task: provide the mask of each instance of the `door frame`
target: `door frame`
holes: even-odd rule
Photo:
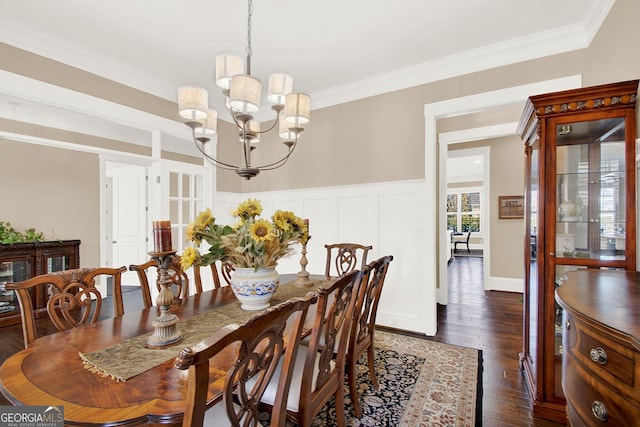
[[[99,153],[100,181],[100,249],[100,265],[111,268],[118,267],[113,265],[113,249],[111,233],[112,211],[112,192],[108,185],[112,179],[107,176],[107,163],[109,162],[140,166],[147,168],[147,176],[149,176],[152,163],[152,159],[148,157],[107,154]],[[151,211],[150,185],[149,180],[147,180],[147,205]],[[99,283],[97,286],[100,292],[106,294],[107,290],[106,283]],[[147,215],[147,222],[149,221]]]
[[[578,74],[550,80],[536,82],[432,103],[424,104],[425,130],[425,181],[424,204],[428,218],[433,219],[434,224],[440,220],[441,224],[446,218],[446,147],[441,147],[442,141],[439,141],[437,130],[437,121],[444,118],[462,115],[518,102],[523,102],[531,95],[579,87],[582,83],[582,76]],[[446,304],[447,260],[446,253],[446,227],[434,227],[435,233],[425,233],[425,246],[438,249],[424,262],[427,267],[433,266],[433,293],[436,297],[432,304]],[[485,289],[493,289],[490,269],[484,269]],[[490,241],[485,240],[485,266],[490,266]],[[431,326],[435,336],[437,320],[424,318],[424,322]],[[489,198],[491,193],[489,188],[486,193]]]

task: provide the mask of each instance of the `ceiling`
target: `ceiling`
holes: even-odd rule
[[[360,0],[255,0],[252,22],[252,72],[264,82],[270,72],[286,72],[294,77],[294,90],[311,94],[313,108],[319,108],[511,63],[587,47],[616,0],[474,0],[404,0],[399,2]],[[213,81],[214,56],[225,51],[243,55],[246,44],[247,2],[240,0],[111,0],[31,0],[0,2],[0,41],[25,49],[171,100],[176,100],[176,87],[182,84],[196,84],[209,88],[211,105],[220,109],[223,100]]]

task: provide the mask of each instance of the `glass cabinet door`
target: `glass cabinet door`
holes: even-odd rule
[[[556,147],[555,218],[555,257],[551,257],[555,274],[554,287],[562,286],[568,271],[583,268],[616,268],[615,261],[625,262],[626,256],[626,236],[625,229],[627,208],[626,204],[625,123],[624,116],[595,120],[564,123],[554,123]],[[562,337],[562,309],[554,300],[554,337],[553,358],[554,396],[563,396],[561,385]]]
[[[6,290],[4,284],[12,282],[17,282],[26,280],[31,277],[32,267],[30,260],[16,260],[14,261],[10,261],[0,262],[0,314],[16,312],[19,310],[17,298],[15,292],[12,290]]]
[[[525,271],[525,293],[524,297],[526,306],[524,327],[525,351],[530,366],[538,369],[538,346],[539,330],[538,311],[540,295],[537,258],[538,258],[538,232],[539,228],[538,219],[538,212],[540,177],[540,151],[537,143],[528,148],[528,172],[525,199],[526,208],[525,223],[529,231],[528,240],[529,252],[525,258],[529,264]]]
[[[556,124],[556,173],[556,257],[563,258],[593,259],[602,261],[613,260],[624,260],[626,247],[625,228],[626,221],[625,152],[625,119],[620,117],[599,120]]]
[[[54,256],[46,257],[46,272],[48,273],[65,270],[69,269],[70,261],[70,257],[67,255],[58,255]]]

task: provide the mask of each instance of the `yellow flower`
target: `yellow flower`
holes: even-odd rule
[[[269,240],[273,237],[273,228],[271,224],[267,221],[263,219],[260,219],[250,225],[250,234],[253,239],[258,242],[263,242]]]
[[[184,249],[180,262],[182,269],[186,270],[190,267],[198,262],[200,255],[197,249],[193,247],[188,247]]]
[[[228,262],[237,267],[256,268],[262,266],[271,266],[276,264],[278,260],[291,252],[296,243],[305,243],[308,239],[308,230],[303,220],[291,212],[278,210],[274,214],[270,220],[259,218],[263,208],[257,199],[248,199],[238,205],[232,213],[237,222],[230,226],[216,224],[209,208],[199,213],[193,223],[189,224],[186,231],[186,236],[188,240],[194,243],[194,248],[185,250],[183,264],[186,268],[191,265],[208,265],[218,260]],[[203,249],[203,255],[197,252],[199,246],[206,241],[209,249]]]
[[[272,219],[277,228],[283,231],[287,231],[291,228],[290,224],[292,215],[294,216],[292,212],[279,210],[273,214]]]
[[[191,222],[187,227],[185,233],[187,240],[192,241],[194,240],[195,228],[195,223]]]
[[[207,209],[199,213],[196,219],[195,223],[195,227],[197,231],[201,231],[215,221],[215,220],[209,207]]]
[[[245,219],[252,217],[259,216],[262,212],[262,207],[260,203],[257,199],[248,199],[239,205],[237,209],[232,212],[232,215]]]

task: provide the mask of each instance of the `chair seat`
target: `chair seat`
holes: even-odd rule
[[[220,402],[205,412],[203,426],[208,427],[217,427],[229,425],[229,419],[226,411],[223,402]],[[258,423],[257,426],[261,426],[266,427],[263,423]],[[240,406],[233,404],[237,411]]]
[[[307,354],[307,347],[303,346],[297,353],[292,376],[291,384],[287,401],[287,410],[295,412],[299,411],[301,385],[304,372],[305,360]],[[278,383],[272,379],[264,393],[261,401],[273,406],[278,387]],[[318,365],[318,357],[316,357],[312,381],[311,389],[315,390],[315,382],[319,370]],[[279,377],[282,367],[282,359],[273,377],[275,380]],[[331,360],[331,367],[335,367],[335,362]]]

